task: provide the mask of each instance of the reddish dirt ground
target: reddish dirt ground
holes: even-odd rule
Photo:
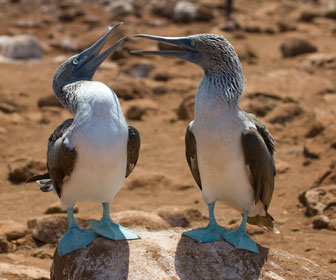
[[[34,184],[14,183],[9,180],[8,163],[22,156],[45,161],[47,139],[59,123],[71,116],[65,109],[58,107],[37,107],[39,99],[52,94],[51,79],[56,68],[63,60],[77,52],[65,52],[60,45],[62,38],[71,38],[80,50],[87,47],[106,31],[107,26],[120,21],[124,21],[123,32],[128,35],[140,33],[168,36],[181,36],[200,33],[216,33],[224,35],[242,55],[249,49],[253,54],[241,59],[245,78],[245,93],[239,104],[244,110],[256,113],[267,126],[277,142],[277,153],[275,157],[278,168],[274,195],[269,211],[277,222],[281,234],[277,235],[251,226],[250,231],[254,240],[265,247],[278,248],[308,258],[330,272],[336,273],[336,232],[328,229],[317,230],[312,227],[312,219],[304,215],[305,210],[298,199],[300,193],[311,188],[336,160],[335,138],[336,132],[336,62],[330,67],[311,64],[311,53],[284,59],[279,46],[291,36],[300,36],[314,44],[322,55],[332,55],[336,61],[336,27],[334,18],[316,17],[309,22],[300,20],[303,11],[314,12],[325,7],[326,1],[268,1],[264,0],[252,1],[244,0],[236,1],[233,17],[242,27],[234,32],[226,32],[221,29],[226,20],[223,1],[196,1],[210,8],[215,17],[211,20],[179,23],[151,12],[148,4],[140,5],[141,16],[129,15],[121,16],[106,12],[101,4],[83,0],[79,6],[66,1],[26,1],[0,4],[0,34],[6,35],[31,34],[37,37],[43,48],[42,60],[18,62],[0,62],[0,101],[14,105],[15,111],[7,114],[0,110],[0,220],[9,219],[24,224],[32,217],[41,216],[47,207],[58,199],[53,193],[42,193]],[[194,95],[203,74],[200,68],[192,64],[159,57],[143,57],[129,54],[128,50],[157,48],[157,44],[148,40],[131,38],[124,44],[123,57],[105,62],[95,75],[94,80],[105,82],[118,94],[118,90],[130,92],[134,89],[141,94],[133,98],[153,100],[156,108],[147,112],[140,121],[128,120],[129,124],[136,126],[141,133],[142,141],[141,152],[138,164],[122,189],[111,204],[111,213],[127,210],[153,211],[164,205],[186,206],[199,210],[207,217],[207,208],[202,199],[202,194],[194,182],[186,163],[184,152],[184,132],[190,120],[180,120],[176,110],[187,96]],[[33,265],[49,270],[51,260],[31,256],[37,246],[28,234],[26,243],[10,253],[0,254],[0,261]],[[225,226],[240,223],[240,215],[219,202],[216,208],[216,216],[219,223]],[[99,216],[102,208],[97,203],[79,203],[80,215]],[[152,70],[146,78],[136,78],[131,75],[135,64],[150,65]],[[129,184],[137,178],[149,182],[140,188],[128,188]],[[323,131],[312,137],[305,136],[316,125],[324,127]],[[279,31],[279,22],[293,26],[294,30],[283,32]],[[120,100],[125,112],[134,101],[124,100],[120,94]],[[61,21],[61,13],[75,15],[70,21]],[[152,179],[155,174],[165,176],[159,183]],[[158,74],[169,77],[169,81],[157,81]],[[304,146],[318,158],[304,154]],[[206,221],[194,222],[192,226],[206,225]],[[42,13],[44,7],[54,12]],[[260,27],[252,33],[249,27]],[[52,253],[54,247],[48,247]]]

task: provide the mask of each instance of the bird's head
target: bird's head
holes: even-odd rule
[[[115,49],[123,43],[126,37],[121,38],[113,45],[100,54],[99,53],[116,28],[123,23],[119,23],[111,27],[110,26],[108,31],[94,43],[94,44],[84,51],[78,54],[73,56],[60,65],[56,70],[53,77],[53,88],[55,93],[59,92],[62,88],[66,84],[78,81],[85,80],[91,80],[96,71],[101,64],[107,57],[113,53]]]
[[[203,68],[206,75],[217,74],[241,74],[242,72],[239,59],[233,47],[223,36],[214,34],[200,34],[183,37],[164,37],[140,34],[134,36],[154,40],[178,47],[182,50],[145,51],[133,51],[133,53],[141,54],[158,55],[179,58],[196,64]]]

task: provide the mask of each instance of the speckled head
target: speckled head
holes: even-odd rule
[[[108,39],[116,28],[123,23],[119,23],[111,27],[110,26],[108,31],[91,46],[87,49],[81,53],[74,56],[70,58],[62,64],[57,68],[54,74],[52,83],[53,89],[56,95],[59,95],[65,85],[79,81],[86,80],[91,80],[96,71],[103,61],[110,55],[111,55],[116,48],[123,43],[126,37],[124,37],[119,40],[113,45],[100,54],[99,53]]]
[[[237,55],[232,45],[223,36],[214,34],[200,34],[184,37],[163,37],[140,34],[134,36],[155,40],[179,47],[181,51],[177,50],[159,51],[135,51],[132,53],[145,54],[149,54],[166,56],[175,57],[189,61],[202,67],[206,75],[221,74],[238,75],[242,76],[241,64]]]

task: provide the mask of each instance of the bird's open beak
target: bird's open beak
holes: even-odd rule
[[[141,50],[133,51],[131,52],[137,54],[154,55],[158,55],[165,56],[174,57],[186,60],[195,63],[199,63],[201,59],[201,54],[195,47],[195,40],[191,37],[164,37],[141,34],[137,34],[139,35],[134,35],[134,37],[139,37],[153,40],[161,42],[181,48],[181,50],[177,50],[155,51],[143,51]]]
[[[117,42],[100,54],[99,53],[107,41],[116,29],[122,24],[122,22],[108,28],[110,29],[91,46],[87,49],[78,55],[79,63],[76,70],[74,75],[83,77],[83,75],[87,76],[91,79],[94,74],[102,62],[118,48],[125,40],[126,36],[121,38]]]

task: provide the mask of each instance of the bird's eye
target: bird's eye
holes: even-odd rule
[[[77,64],[79,63],[79,60],[77,59],[73,59],[72,63],[76,65]]]
[[[191,43],[190,41],[191,46],[195,46],[194,47],[196,46],[196,41],[195,40],[191,40]]]

